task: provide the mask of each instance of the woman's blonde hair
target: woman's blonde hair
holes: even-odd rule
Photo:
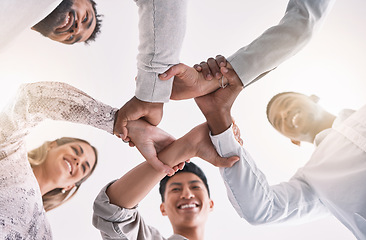
[[[82,142],[87,144],[91,146],[95,154],[95,163],[90,172],[83,178],[75,184],[75,187],[63,193],[61,188],[57,188],[52,190],[48,192],[42,196],[44,209],[48,211],[57,207],[64,203],[73,197],[79,189],[82,183],[94,172],[97,162],[98,157],[96,148],[86,141],[82,139],[67,137],[63,137],[52,141],[48,141],[44,142],[41,146],[28,152],[28,159],[32,167],[42,164],[45,161],[49,147],[52,142],[56,142],[57,146],[59,146],[70,143],[77,142]]]

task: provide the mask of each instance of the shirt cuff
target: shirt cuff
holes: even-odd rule
[[[147,102],[162,102],[164,103],[169,101],[171,93],[173,81],[173,78],[163,81],[158,78],[159,73],[153,72],[147,72],[139,70],[137,75],[136,84],[136,88],[135,95],[139,100]]]
[[[217,135],[213,136],[212,135],[210,131],[210,137],[213,144],[218,154],[222,157],[226,157],[237,156],[238,154],[238,150],[242,147],[236,139],[235,136],[233,129],[233,125],[231,125],[227,130]]]

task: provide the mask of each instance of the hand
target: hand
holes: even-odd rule
[[[206,61],[208,62],[202,62],[199,64],[195,64],[194,67],[198,72],[202,72],[203,75],[206,80],[211,80],[215,78],[218,80],[223,76],[220,70],[220,67],[226,67],[227,65],[227,61],[225,57],[221,55],[218,55],[217,54],[216,59],[212,58],[210,58]]]
[[[204,123],[197,126],[181,138],[184,140],[185,144],[191,148],[193,152],[193,156],[196,156],[212,164],[217,167],[230,167],[239,160],[239,156],[233,156],[229,158],[220,157],[214,147],[209,136],[209,129],[207,123]]]
[[[236,98],[243,88],[242,82],[234,70],[226,67],[221,67],[221,72],[226,80],[227,79],[228,84],[225,88],[221,88],[211,93],[201,97],[195,98],[195,100],[200,109],[205,116],[211,131],[213,135],[219,134],[227,129],[231,125],[232,121],[231,114],[230,115],[231,108]]]
[[[152,165],[157,171],[165,173],[169,175],[173,175],[177,168],[182,168],[181,164],[171,168],[167,165],[166,165],[158,159],[157,154],[163,149],[170,144],[175,141],[174,137],[157,127],[153,126],[147,122],[141,119],[136,121],[129,121],[127,127],[129,131],[130,146],[136,146],[136,147],[150,165]]]
[[[145,102],[140,100],[134,97],[130,100],[118,111],[114,126],[114,131],[113,129],[113,133],[124,140],[128,140],[128,131],[126,127],[129,121],[136,120],[142,118],[144,118],[146,121],[155,126],[159,124],[162,118],[163,114],[163,103],[155,103]]]
[[[160,80],[167,80],[175,76],[173,82],[172,93],[170,99],[175,100],[179,100],[192,98],[201,96],[205,95],[214,91],[220,87],[219,81],[206,81],[202,73],[198,72],[193,68],[181,63],[172,67],[164,73],[159,75]],[[223,83],[226,84],[226,82]]]

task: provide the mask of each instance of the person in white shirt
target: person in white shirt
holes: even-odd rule
[[[23,1],[15,0],[10,1],[6,0],[0,2],[0,21],[3,23],[0,28],[0,46],[3,48],[21,33],[25,30],[31,29],[41,33],[44,36],[64,44],[72,44],[78,42],[83,42],[87,43],[95,40],[100,31],[101,22],[100,15],[98,15],[95,0],[46,0],[42,1],[36,0]]]
[[[205,116],[211,132],[211,139],[219,155],[223,157],[240,156],[240,160],[231,167],[219,169],[224,181],[229,199],[235,209],[242,218],[255,225],[273,223],[304,221],[308,221],[332,214],[352,232],[357,239],[366,239],[366,207],[365,203],[366,191],[364,184],[366,180],[366,105],[357,111],[347,110],[343,111],[338,118],[326,111],[316,103],[318,99],[314,96],[309,97],[299,93],[289,92],[278,94],[270,102],[267,109],[268,118],[271,124],[281,133],[291,139],[293,143],[298,144],[302,141],[314,142],[317,146],[309,161],[301,168],[295,174],[289,181],[270,186],[266,180],[265,176],[256,166],[254,161],[246,150],[235,140],[230,122],[231,116],[230,111],[232,105],[243,86],[238,77],[236,82],[229,82],[225,89],[221,88],[210,94],[194,99]],[[227,69],[223,66],[221,70],[223,74]]]

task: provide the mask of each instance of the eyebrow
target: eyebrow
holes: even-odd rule
[[[69,41],[69,43],[66,39],[67,43],[71,44],[71,45],[76,43],[80,41],[82,38],[81,36],[77,37],[78,38],[75,37],[73,42]]]
[[[80,149],[80,151],[83,155],[84,151],[83,148],[79,145],[78,145]]]
[[[180,185],[178,186],[184,185],[182,183],[178,182],[174,182],[170,184],[169,183],[169,187],[176,185]],[[193,180],[188,182],[189,184],[200,183],[201,185],[202,182],[198,180]]]
[[[92,13],[91,16],[88,26],[87,24],[87,29],[89,29],[90,28],[92,24],[94,19],[94,15]],[[89,13],[88,12],[88,14],[89,14]]]
[[[71,146],[71,147],[77,156],[78,154],[79,156],[79,152],[78,149],[73,146]]]
[[[93,22],[94,17],[93,14],[91,18],[90,17],[91,21],[90,19],[88,26],[87,24],[87,28],[88,30],[91,26]],[[73,42],[69,43],[71,44],[74,44],[80,41],[82,38],[80,35],[79,37],[75,38]]]

